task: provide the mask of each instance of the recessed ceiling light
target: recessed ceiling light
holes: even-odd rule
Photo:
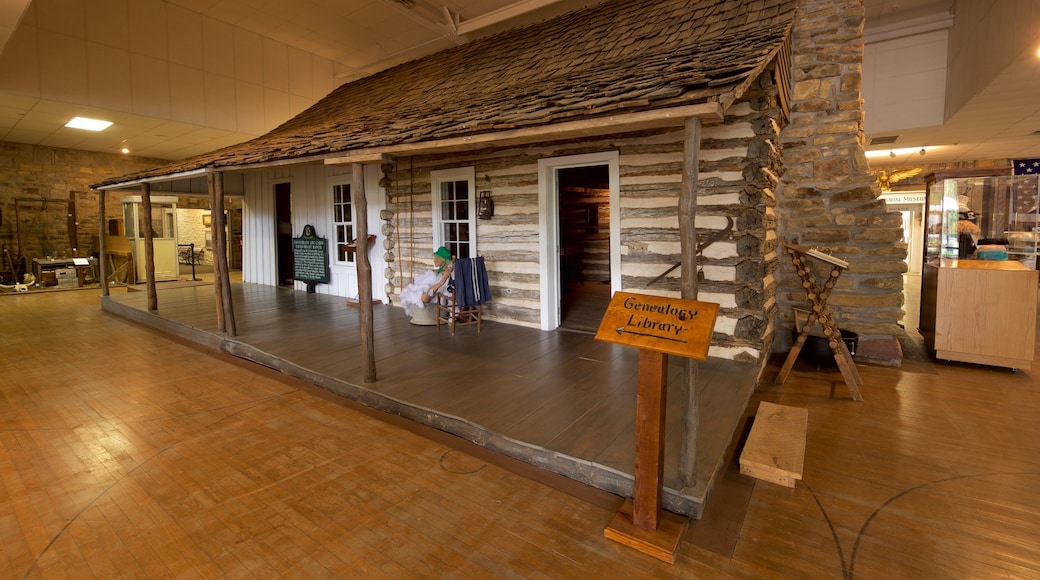
[[[124,147],[120,150],[123,154],[127,154],[130,152],[129,148]]]
[[[93,131],[101,131],[107,128],[113,124],[112,122],[101,120],[79,117],[75,117],[64,126],[71,128],[83,129]]]

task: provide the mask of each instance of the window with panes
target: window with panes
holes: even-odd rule
[[[472,198],[472,193],[469,180],[453,180],[441,182],[440,187],[440,218],[441,242],[456,258],[468,258],[473,255],[472,248],[473,244],[471,215],[470,210]]]
[[[346,244],[354,240],[354,226],[351,193],[349,184],[333,185],[333,214],[337,262],[344,263],[355,263],[355,253],[346,251]]]

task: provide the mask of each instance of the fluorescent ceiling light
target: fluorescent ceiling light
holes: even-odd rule
[[[101,131],[107,128],[113,124],[112,122],[80,117],[75,117],[64,126],[71,128],[83,129],[93,131]]]
[[[908,148],[887,149],[866,151],[864,155],[868,158],[883,157],[887,156],[894,157],[915,154],[923,155],[928,151],[936,150],[936,147],[910,147]]]

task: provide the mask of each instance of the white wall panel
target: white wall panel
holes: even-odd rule
[[[947,61],[949,37],[948,18],[941,16],[922,24],[908,23],[906,31],[884,30],[869,34],[864,48],[863,75],[861,93],[864,100],[865,130],[868,134],[942,125],[947,87]]]
[[[300,236],[305,225],[313,225],[318,236],[328,239],[329,246],[330,284],[316,284],[315,292],[353,298],[357,296],[357,277],[355,265],[335,264],[331,186],[335,183],[351,183],[350,170],[337,166],[310,165],[271,169],[247,175],[243,231],[245,237],[243,263],[243,281],[275,286],[277,279],[274,188],[277,183],[289,183],[291,191],[292,232],[294,237]],[[379,236],[380,226],[379,211],[385,207],[385,196],[378,186],[378,168],[367,170],[366,187],[369,209],[369,231]],[[379,240],[370,253],[373,273],[373,295],[375,299],[385,300],[384,266]],[[306,283],[296,282],[295,290],[306,291]]]

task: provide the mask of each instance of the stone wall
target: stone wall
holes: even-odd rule
[[[211,212],[208,208],[208,199],[206,209],[188,208],[182,208],[181,203],[187,198],[179,198],[177,209],[177,230],[178,244],[195,244],[199,264],[213,266],[210,227],[203,224],[203,216],[210,216]]]
[[[71,256],[75,246],[80,257],[97,253],[98,225],[98,196],[90,190],[90,185],[111,177],[122,175],[163,164],[164,160],[37,146],[0,141],[0,243],[13,254],[18,252],[18,234],[20,229],[22,253],[30,262],[33,258],[51,256]],[[122,217],[122,207],[117,197],[109,195],[106,201],[106,214],[109,219]],[[68,218],[70,198],[75,206],[78,236],[73,247],[69,235]],[[15,199],[19,200],[16,213]]]
[[[840,327],[870,338],[889,338],[903,333],[898,323],[902,315],[902,274],[906,269],[900,214],[888,210],[864,157],[863,112],[861,97],[864,10],[862,0],[804,0],[799,7],[792,39],[792,121],[780,134],[786,170],[778,197],[779,235],[787,242],[825,249],[852,264],[842,276],[830,297]],[[792,307],[805,308],[809,303],[788,259],[781,260],[778,295],[779,325],[774,348],[787,351],[792,341],[788,330],[793,327]]]

